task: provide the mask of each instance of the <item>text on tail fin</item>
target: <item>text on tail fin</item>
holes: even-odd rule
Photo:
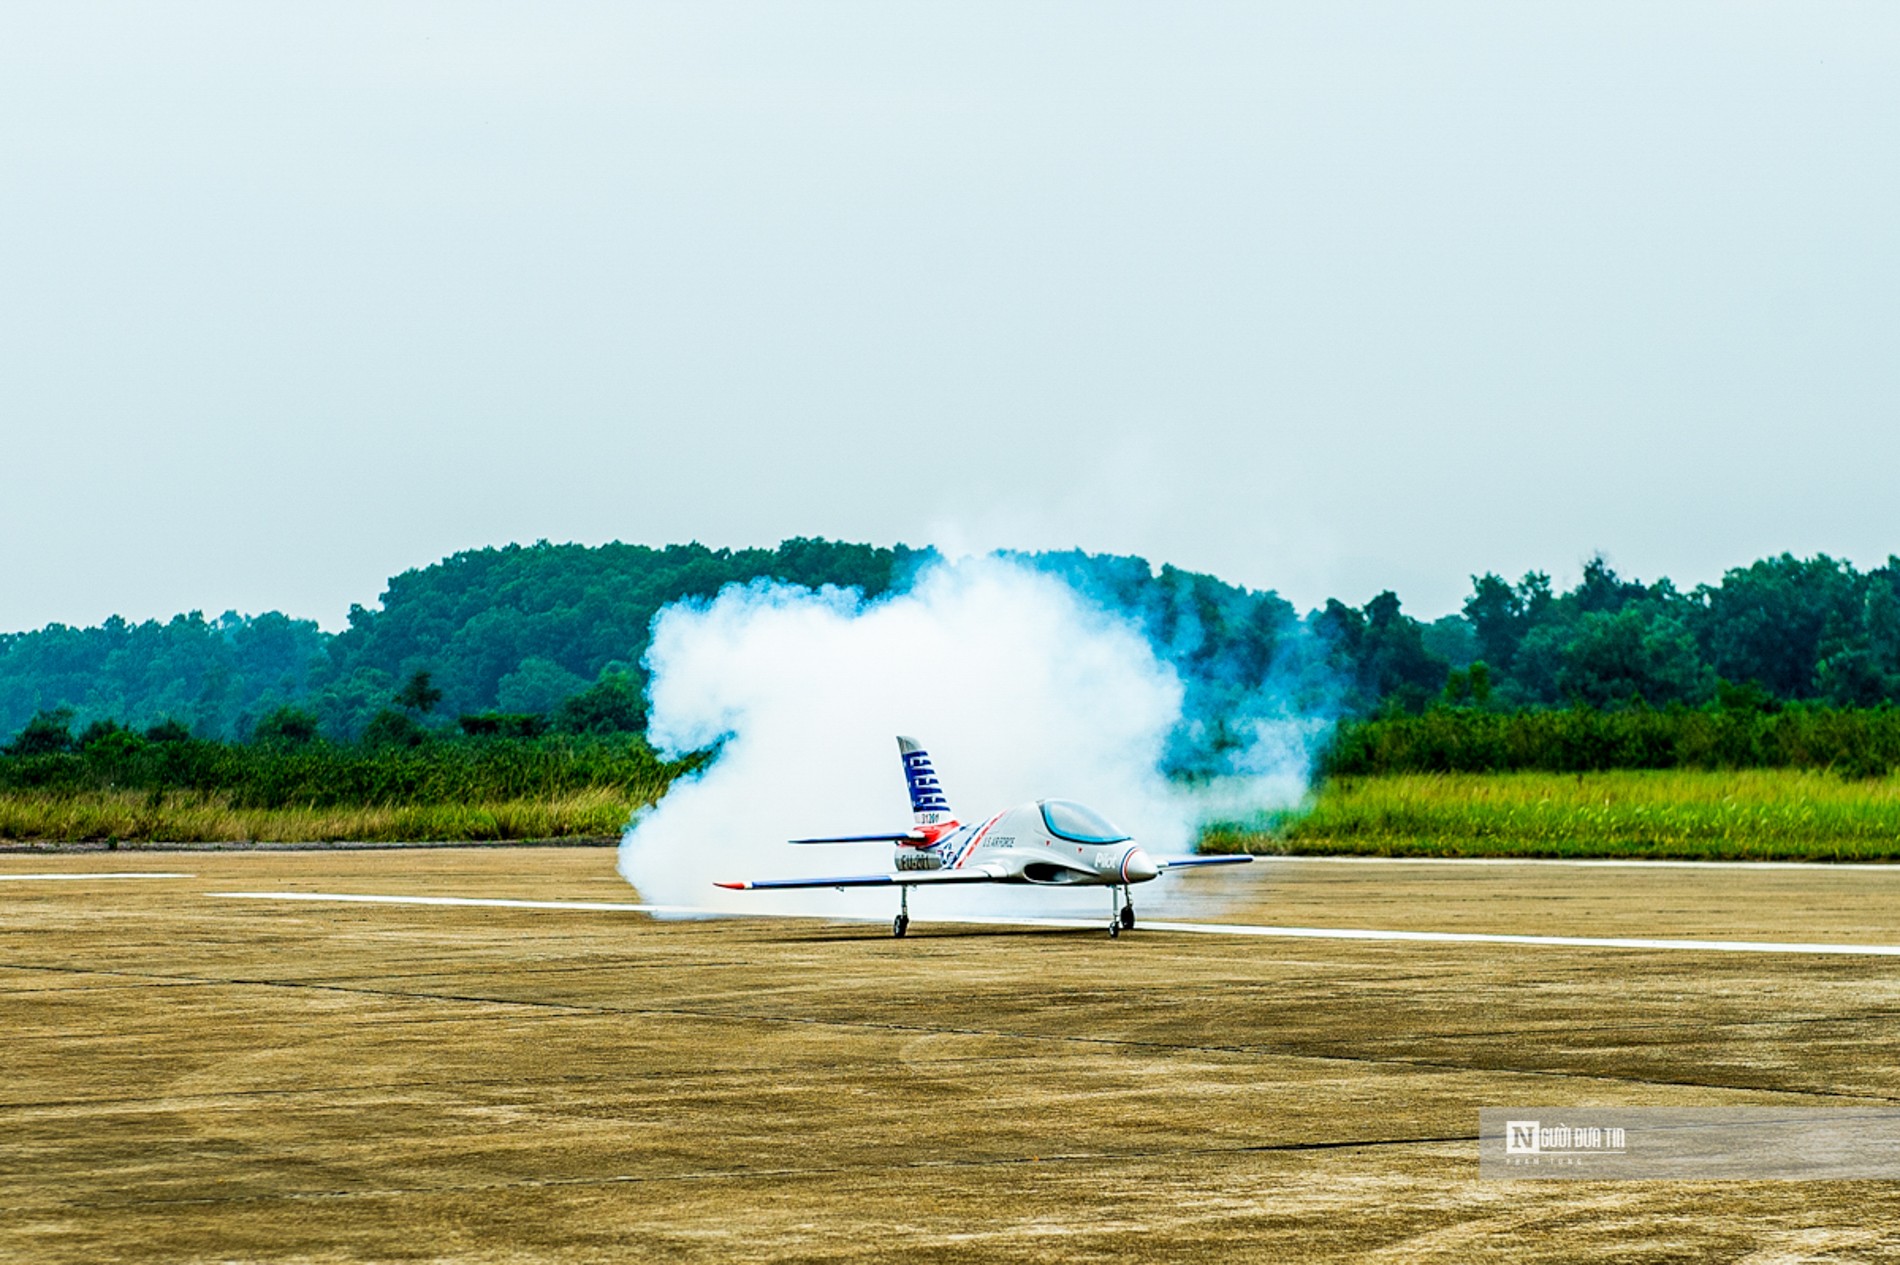
[[[914,817],[921,823],[932,824],[951,815],[950,805],[944,794],[928,754],[914,739],[900,736],[898,742],[903,763]],[[925,823],[926,814],[930,822]]]

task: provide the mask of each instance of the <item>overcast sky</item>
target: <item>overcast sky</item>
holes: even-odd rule
[[[281,609],[335,626],[396,572],[480,544],[549,540],[771,544],[786,536],[1134,553],[1281,592],[1302,605],[1395,589],[1422,616],[1457,609],[1474,571],[1548,569],[1564,580],[1599,548],[1625,573],[1697,583],[1767,553],[1823,551],[1874,566],[1900,539],[1900,5],[1689,3],[937,4],[35,3],[7,0],[0,31],[0,629],[203,611]]]

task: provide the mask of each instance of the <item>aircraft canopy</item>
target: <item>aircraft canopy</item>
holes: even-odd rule
[[[1084,844],[1105,844],[1123,841],[1132,837],[1086,806],[1073,801],[1053,799],[1041,801],[1040,807],[1045,826],[1056,837]]]

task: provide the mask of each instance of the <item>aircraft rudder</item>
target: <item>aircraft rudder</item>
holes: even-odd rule
[[[915,738],[899,735],[897,739],[912,806],[914,823],[919,827],[934,826],[953,821],[954,816],[927,752]]]

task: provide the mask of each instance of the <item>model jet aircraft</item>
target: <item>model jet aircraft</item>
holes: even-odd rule
[[[957,883],[1004,883],[1049,886],[1102,886],[1111,889],[1112,916],[1108,929],[1111,938],[1136,925],[1129,888],[1173,869],[1249,862],[1249,855],[1231,855],[1152,858],[1126,833],[1086,806],[1069,800],[1045,799],[1009,808],[977,824],[963,825],[952,812],[927,753],[914,738],[897,737],[913,810],[913,827],[906,832],[790,840],[794,844],[894,843],[894,872],[836,877],[772,879],[719,882],[716,886],[737,890],[897,886],[901,905],[893,923],[893,936],[904,937],[909,925],[908,892],[911,886]]]

